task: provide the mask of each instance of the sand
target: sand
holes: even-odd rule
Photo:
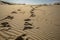
[[[26,34],[26,36],[22,37],[26,40],[27,40],[27,38],[30,40],[60,40],[59,36],[60,38],[60,5],[56,5],[46,6],[38,6],[24,5],[0,5],[0,40],[14,40],[19,36],[24,35],[22,34]],[[3,23],[4,22],[8,22],[10,26],[11,27],[2,27],[1,23]],[[29,27],[27,29],[23,29],[26,27]],[[26,20],[26,19],[31,19],[27,21]],[[8,16],[9,16],[9,18],[5,18]],[[14,18],[11,18],[12,17]]]

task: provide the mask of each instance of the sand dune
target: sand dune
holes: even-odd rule
[[[0,5],[0,40],[16,40],[14,39],[18,40],[16,38],[19,36],[21,38],[19,40],[24,40],[22,39],[27,40],[60,40],[59,36],[60,38],[60,5],[44,6],[38,6],[24,5]]]

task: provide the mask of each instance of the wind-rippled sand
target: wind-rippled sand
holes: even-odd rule
[[[22,37],[22,38],[24,38],[20,40],[26,39],[24,40],[59,40],[60,38],[60,5],[44,6],[38,6],[24,5],[0,5],[0,40],[13,40],[17,39],[17,38],[19,35],[21,39],[21,36],[21,35],[25,34],[26,35]],[[3,22],[8,22],[10,26],[11,27],[2,27],[1,23],[5,23]],[[32,27],[30,28],[25,29],[24,30],[25,26],[28,26],[24,24],[29,23],[29,27]],[[9,16],[14,17],[11,19],[3,19],[6,17]],[[25,19],[31,19],[27,21]]]

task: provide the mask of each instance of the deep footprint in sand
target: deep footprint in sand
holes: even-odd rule
[[[26,12],[22,11],[20,10],[22,9],[17,9],[16,11],[12,11],[11,14],[19,14],[20,13],[24,14]]]

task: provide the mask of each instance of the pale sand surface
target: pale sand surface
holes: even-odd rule
[[[1,5],[0,4],[0,26],[2,22],[9,22],[10,26],[11,24],[11,29],[7,31],[7,30],[4,29],[8,29],[3,27],[2,28],[0,28],[1,31],[0,32],[0,40],[5,40],[5,39],[9,40],[13,40],[17,38],[17,36],[19,36],[23,34],[24,34],[28,35],[26,37],[28,38],[29,36],[29,40],[60,40],[60,5],[44,6],[37,6],[23,5]],[[32,20],[28,22],[32,23],[33,27],[32,25],[33,28],[32,29],[28,29],[23,31],[25,21],[24,20],[28,18],[29,18]],[[5,20],[1,20],[2,19],[6,17],[7,16],[9,15],[14,17],[14,19],[12,20],[7,20],[9,19]],[[32,9],[34,13],[32,14],[36,15],[34,17],[30,17],[31,13]],[[13,11],[17,13],[12,13]],[[3,28],[4,30],[1,30]],[[9,35],[8,36],[8,34],[9,34]]]

